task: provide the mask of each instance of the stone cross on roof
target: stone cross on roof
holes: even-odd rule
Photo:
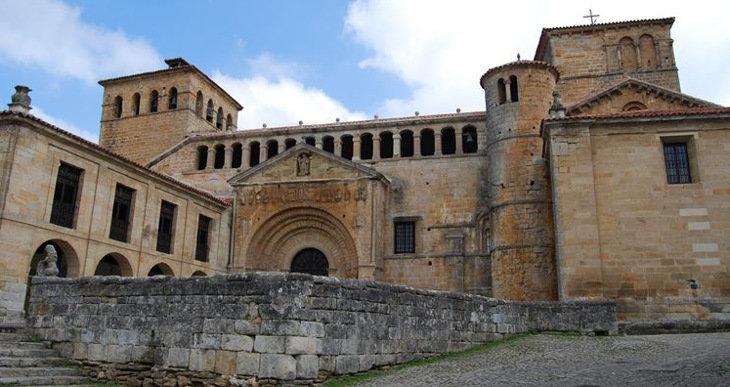
[[[596,19],[601,16],[598,14],[592,14],[592,10],[590,9],[589,9],[589,15],[586,15],[582,17],[585,18],[590,18],[591,23],[589,24],[593,25],[595,24],[595,20],[593,19]]]

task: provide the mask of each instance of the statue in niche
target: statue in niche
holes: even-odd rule
[[[310,153],[300,153],[297,158],[297,176],[308,176],[310,173]]]
[[[49,244],[44,247],[45,253],[44,258],[39,262],[36,270],[37,276],[48,277],[54,277],[58,276],[59,272],[57,265],[58,255],[53,245]]]

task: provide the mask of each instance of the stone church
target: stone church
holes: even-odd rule
[[[611,300],[616,302],[620,321],[692,320],[697,322],[730,320],[730,109],[682,93],[670,35],[673,18],[542,29],[533,60],[520,60],[490,69],[475,84],[484,90],[486,110],[323,124],[240,130],[235,126],[243,105],[198,69],[181,58],[168,59],[166,69],[104,80],[100,142],[93,144],[32,116],[27,88],[19,87],[8,110],[0,115],[0,322],[18,321],[23,315],[27,283],[48,244],[57,248],[61,276],[187,276],[260,271],[296,272],[389,282],[423,288],[473,293],[511,300]]]

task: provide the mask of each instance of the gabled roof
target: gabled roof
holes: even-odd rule
[[[627,21],[581,25],[547,28],[543,28],[536,51],[534,58],[536,60],[543,60],[544,52],[546,48],[549,36],[567,33],[578,33],[595,31],[608,29],[611,28],[618,28],[635,26],[639,25],[666,24],[672,25],[675,21],[675,17],[667,17],[669,18],[649,19],[642,19]]]
[[[165,174],[150,169],[138,163],[87,140],[62,129],[32,115],[22,113],[6,111],[0,111],[0,120],[9,119],[25,119],[35,123],[49,130],[60,137],[110,157],[128,165],[133,168],[150,175],[155,178],[160,179],[212,201],[221,206],[228,206],[231,204],[226,200],[218,197],[207,191],[197,188]]]
[[[566,108],[566,113],[570,115],[578,113],[584,108],[592,106],[602,99],[610,99],[613,93],[621,89],[632,88],[639,91],[647,91],[662,99],[673,101],[680,101],[689,108],[712,107],[721,107],[719,105],[672,90],[659,86],[631,77],[627,77],[609,86],[601,91],[597,92],[574,104]]]
[[[375,169],[335,155],[331,153],[305,143],[299,143],[293,147],[263,162],[258,165],[243,172],[229,179],[228,183],[233,186],[242,185],[250,178],[273,167],[283,160],[294,154],[296,154],[304,150],[322,157],[334,163],[344,167],[367,175],[369,179],[380,180],[387,184],[391,183],[389,179]]]
[[[730,108],[726,107],[710,107],[708,108],[697,108],[682,110],[648,110],[628,111],[604,114],[592,114],[568,116],[561,118],[552,118],[544,120],[544,122],[573,121],[590,120],[632,119],[648,119],[659,118],[682,117],[705,116],[723,116],[730,119]]]

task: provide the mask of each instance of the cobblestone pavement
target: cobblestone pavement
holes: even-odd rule
[[[572,336],[544,334],[526,337],[472,355],[441,361],[433,364],[396,371],[383,377],[369,380],[357,386],[590,386],[730,386],[730,332],[719,333],[602,337]]]

